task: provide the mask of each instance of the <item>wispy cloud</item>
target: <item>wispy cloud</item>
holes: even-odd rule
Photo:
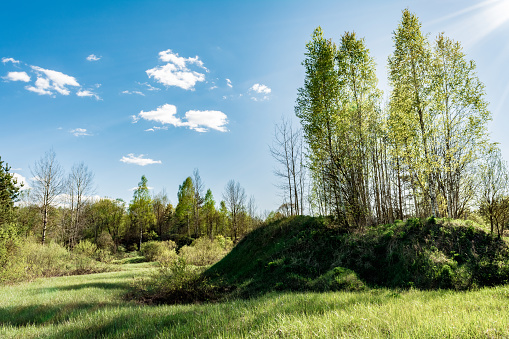
[[[91,135],[87,130],[87,129],[80,128],[76,128],[69,131],[72,134],[77,137],[82,136],[91,136]]]
[[[2,59],[2,63],[6,64],[6,63],[10,62],[14,64],[18,64],[21,62],[17,60],[13,59],[15,58],[10,58],[4,57]]]
[[[82,97],[93,97],[97,100],[101,100],[101,99],[97,94],[92,92],[93,91],[87,90],[79,90],[76,94],[77,96]]]
[[[231,88],[233,88],[233,87],[232,83],[230,79],[226,78],[227,86]]]
[[[86,59],[86,60],[91,61],[97,61],[101,59],[101,56],[97,56],[94,54],[89,55]]]
[[[205,81],[205,74],[189,69],[189,65],[193,65],[206,71],[208,71],[198,56],[186,58],[182,57],[168,49],[168,50],[159,52],[159,59],[167,64],[155,67],[146,71],[149,78],[153,78],[158,82],[167,86],[175,86],[187,90],[194,90],[195,83]]]
[[[29,82],[31,78],[30,77],[26,72],[8,72],[8,74],[4,77],[3,78],[8,81],[16,81]]]
[[[145,86],[148,91],[159,91],[160,89],[161,88],[155,87],[146,82],[142,83],[141,82],[137,82],[139,85],[144,86]]]
[[[122,162],[129,164],[133,164],[141,166],[144,166],[152,164],[160,164],[163,163],[159,160],[155,160],[147,158],[144,158],[145,154],[140,154],[139,156],[135,156],[132,152],[126,156],[124,156],[119,160]]]
[[[143,92],[139,91],[133,91],[125,90],[121,92],[123,94],[134,95],[134,94],[142,96],[146,96],[145,95]]]
[[[37,93],[41,95],[52,95],[57,92],[63,95],[69,95],[70,91],[68,90],[67,86],[74,86],[78,87],[80,86],[74,77],[65,74],[61,72],[46,69],[36,66],[30,66],[37,74],[37,79],[34,86],[30,86],[24,87],[28,90]]]
[[[207,132],[210,128],[221,132],[227,132],[226,126],[228,123],[227,116],[224,112],[209,110],[204,111],[194,110],[190,110],[185,113],[184,120],[176,115],[177,111],[176,106],[169,104],[165,104],[152,111],[142,111],[137,115],[132,115],[133,123],[137,123],[141,119],[160,123],[164,125],[171,125],[175,127],[187,127],[198,132]],[[151,128],[145,131],[155,131],[156,127]],[[158,129],[163,129],[164,126]]]

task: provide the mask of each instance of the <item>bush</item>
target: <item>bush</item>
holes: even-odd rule
[[[40,277],[57,276],[64,275],[73,270],[72,259],[71,253],[65,248],[56,243],[52,242],[48,244],[43,245],[35,241],[35,239],[28,239],[23,246],[24,250],[24,254],[26,261],[26,272],[29,279]]]
[[[203,238],[196,239],[191,246],[184,246],[180,249],[179,253],[185,260],[189,264],[200,266],[205,266],[213,264],[220,260],[230,251],[233,246],[233,242],[229,238],[225,238],[221,236],[217,236],[215,239]]]
[[[141,248],[141,252],[145,257],[147,261],[158,261],[162,258],[167,258],[168,256],[172,256],[172,253],[175,253],[176,243],[170,240],[168,241],[149,241],[142,244]]]
[[[213,301],[218,299],[224,291],[224,289],[210,284],[209,281],[201,276],[203,269],[188,265],[183,257],[178,257],[178,259],[173,261],[169,266],[160,268],[158,272],[154,274],[148,279],[142,279],[135,282],[131,285],[131,289],[127,296],[130,299],[136,299],[145,303],[154,303],[158,304],[163,303],[178,304],[199,301]]]
[[[20,252],[21,242],[15,226],[11,224],[0,225],[0,283],[7,281],[16,281],[24,278],[23,260],[19,260]]]

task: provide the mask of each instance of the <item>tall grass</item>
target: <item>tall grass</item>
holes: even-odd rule
[[[204,304],[147,306],[124,300],[122,297],[133,281],[148,274],[156,268],[150,263],[124,265],[125,271],[76,276],[39,279],[34,282],[0,288],[0,338],[30,338],[41,337],[64,338],[178,338],[201,337],[228,338],[403,338],[505,338],[509,336],[509,285],[470,291],[432,291],[375,289],[358,292],[296,293],[271,293],[250,300],[233,300],[220,303]]]

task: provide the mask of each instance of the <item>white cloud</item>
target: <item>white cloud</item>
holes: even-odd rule
[[[4,77],[2,77],[8,81],[18,81],[29,82],[31,78],[30,77],[26,72],[8,72],[7,76]]]
[[[169,49],[159,53],[159,59],[168,64],[150,69],[146,71],[147,75],[151,78],[153,77],[156,81],[167,86],[175,86],[187,90],[194,90],[195,83],[205,81],[205,75],[196,71],[193,71],[188,68],[188,65],[195,65],[207,71],[199,57],[189,58],[180,57],[178,53],[174,53]]]
[[[75,136],[79,137],[80,136],[88,136],[92,135],[85,129],[81,128],[78,128],[68,131]]]
[[[167,126],[157,127],[159,126],[155,126],[153,127],[145,130],[143,131],[150,132],[154,132],[160,130],[168,130],[168,127]]]
[[[8,58],[4,57],[2,59],[2,63],[7,64],[5,63],[10,62],[14,64],[18,64],[21,62],[12,58]]]
[[[194,130],[200,132],[206,132],[209,128],[217,130],[221,132],[228,132],[225,126],[228,122],[227,115],[222,112],[218,111],[203,111],[191,110],[185,113],[186,121],[185,125]]]
[[[269,94],[271,93],[271,89],[265,85],[256,83],[250,89],[250,90],[260,94]]]
[[[159,107],[155,110],[146,112],[142,111],[138,114],[139,115],[132,117],[137,119],[137,122],[140,118],[145,120],[158,122],[164,124],[168,124],[172,125],[176,127],[183,126],[183,123],[180,118],[176,117],[177,110],[176,106],[170,104],[166,104]]]
[[[84,97],[93,97],[99,100],[101,99],[97,94],[92,92],[93,91],[87,90],[82,90],[80,89],[76,94],[77,96]]]
[[[92,54],[90,55],[86,58],[86,60],[91,61],[97,61],[101,59],[100,55],[99,57],[94,54]]]
[[[227,86],[231,88],[233,88],[232,84],[230,79],[226,78]]]
[[[152,159],[144,158],[144,154],[140,154],[139,156],[135,156],[132,152],[126,156],[124,156],[119,160],[122,162],[129,164],[133,164],[141,166],[144,166],[152,164],[160,164],[163,163],[159,160],[156,160],[158,161]]]
[[[224,112],[207,110],[206,111],[192,110],[186,112],[184,120],[177,116],[176,117],[177,109],[175,105],[166,104],[159,107],[155,110],[146,112],[142,111],[137,115],[132,115],[133,123],[137,123],[141,119],[158,122],[164,125],[172,125],[175,127],[187,127],[190,129],[200,132],[206,132],[210,129],[214,129],[223,132],[227,132],[227,128],[225,127],[228,123],[227,116]],[[165,126],[160,127],[153,127],[146,130],[151,132],[168,128]]]
[[[131,95],[135,94],[143,96],[145,96],[145,94],[139,91],[131,91],[125,90],[120,93],[125,94]]]
[[[74,86],[78,87],[80,86],[74,77],[65,74],[57,71],[45,69],[37,66],[31,66],[34,71],[39,75],[35,83],[35,87],[33,86],[27,86],[26,89],[33,92],[37,93],[41,95],[53,95],[55,91],[63,95],[69,95],[70,91],[68,90],[66,86]]]

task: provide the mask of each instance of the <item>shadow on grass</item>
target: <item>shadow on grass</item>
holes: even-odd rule
[[[71,303],[69,304],[41,305],[34,305],[18,307],[14,306],[5,308],[0,308],[0,325],[5,326],[17,326],[57,324],[74,318],[86,312],[89,312],[114,305],[90,303]]]
[[[90,288],[96,288],[109,290],[116,289],[127,289],[130,285],[127,283],[117,283],[97,282],[92,283],[86,283],[69,285],[57,287],[39,288],[33,290],[33,294],[53,292],[64,291],[80,290]]]
[[[0,310],[0,326],[20,327],[30,325],[37,325],[42,336],[53,338],[90,338],[113,337],[133,338],[170,337],[220,337],[226,334],[233,336],[246,336],[250,333],[257,333],[274,325],[274,317],[281,314],[298,317],[304,314],[308,316],[322,315],[332,311],[350,312],[356,310],[359,306],[368,304],[382,308],[402,296],[394,290],[379,290],[357,293],[324,295],[315,293],[287,293],[281,294],[273,293],[247,301],[238,300],[222,303],[179,306],[144,306],[109,303],[98,304],[94,303],[71,303],[55,305],[37,305],[25,307],[13,307]],[[434,297],[441,298],[442,294],[437,292]]]

